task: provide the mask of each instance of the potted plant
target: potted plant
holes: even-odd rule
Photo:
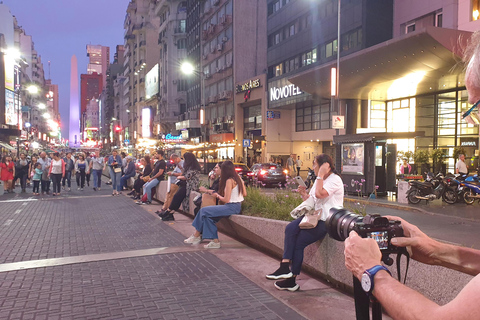
[[[444,161],[446,157],[446,150],[442,149],[434,149],[431,154],[433,162],[435,172],[441,172],[446,175],[446,166],[444,163]]]
[[[455,161],[456,162],[459,157],[460,154],[462,154],[466,155],[466,151],[467,152],[465,148],[463,147],[455,147],[453,151],[453,157]]]
[[[417,170],[417,174],[420,174],[425,175],[425,173],[430,171],[429,157],[430,157],[429,151],[425,149],[419,149],[413,153],[413,157]],[[420,171],[418,171],[418,168],[420,168]]]

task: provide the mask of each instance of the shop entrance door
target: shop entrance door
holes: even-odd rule
[[[378,186],[377,193],[385,194],[387,190],[386,189],[386,172],[385,168],[386,164],[386,146],[385,142],[376,142],[375,145],[375,186]],[[367,190],[368,194],[374,190]]]

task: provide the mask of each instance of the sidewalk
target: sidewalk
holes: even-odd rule
[[[276,290],[265,274],[276,269],[280,262],[221,234],[222,249],[207,250],[201,245],[185,245],[182,241],[192,233],[191,219],[176,213],[176,222],[164,223],[154,213],[160,205],[139,206],[125,195],[112,197],[110,188],[104,187],[99,193],[87,188],[82,192],[76,190],[58,197],[34,197],[30,194],[11,194],[0,197],[0,242],[0,302],[2,306],[2,318],[13,319],[282,319],[355,319],[354,303],[352,298],[305,274],[299,276],[300,291],[293,293]]]

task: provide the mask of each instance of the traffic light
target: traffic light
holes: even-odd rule
[[[122,128],[120,126],[116,125],[114,128],[114,131],[117,133],[121,132]]]

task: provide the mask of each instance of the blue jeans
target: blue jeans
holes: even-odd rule
[[[71,181],[72,171],[65,171],[65,175],[62,180],[62,185],[64,188],[66,184],[64,183],[68,182],[67,183],[68,188],[71,188]]]
[[[101,182],[102,170],[98,169],[92,169],[93,181],[93,187],[96,188],[100,188],[101,186]]]
[[[302,216],[288,224],[285,230],[284,251],[283,258],[292,261],[292,273],[295,275],[299,275],[303,261],[305,247],[315,242],[324,238],[327,233],[327,230],[324,221],[320,220],[315,228],[309,229],[300,229],[299,224],[304,216]]]
[[[116,173],[115,174],[114,169],[110,168],[110,177],[112,181],[112,187],[114,191],[121,191],[121,188],[120,181],[122,173],[120,172]]]
[[[239,214],[241,210],[241,201],[236,203],[228,203],[224,205],[209,206],[200,209],[194,220],[192,224],[197,231],[201,233],[203,239],[218,239],[218,234],[216,224],[222,217],[227,217],[235,214]]]
[[[148,200],[150,203],[152,200],[152,188],[156,187],[160,182],[158,179],[153,179],[153,180],[143,185],[143,195],[147,194]]]
[[[121,177],[120,182],[121,189],[125,188],[126,190],[127,186],[127,182],[130,178],[134,176],[134,174],[130,175],[123,175],[125,176]]]

